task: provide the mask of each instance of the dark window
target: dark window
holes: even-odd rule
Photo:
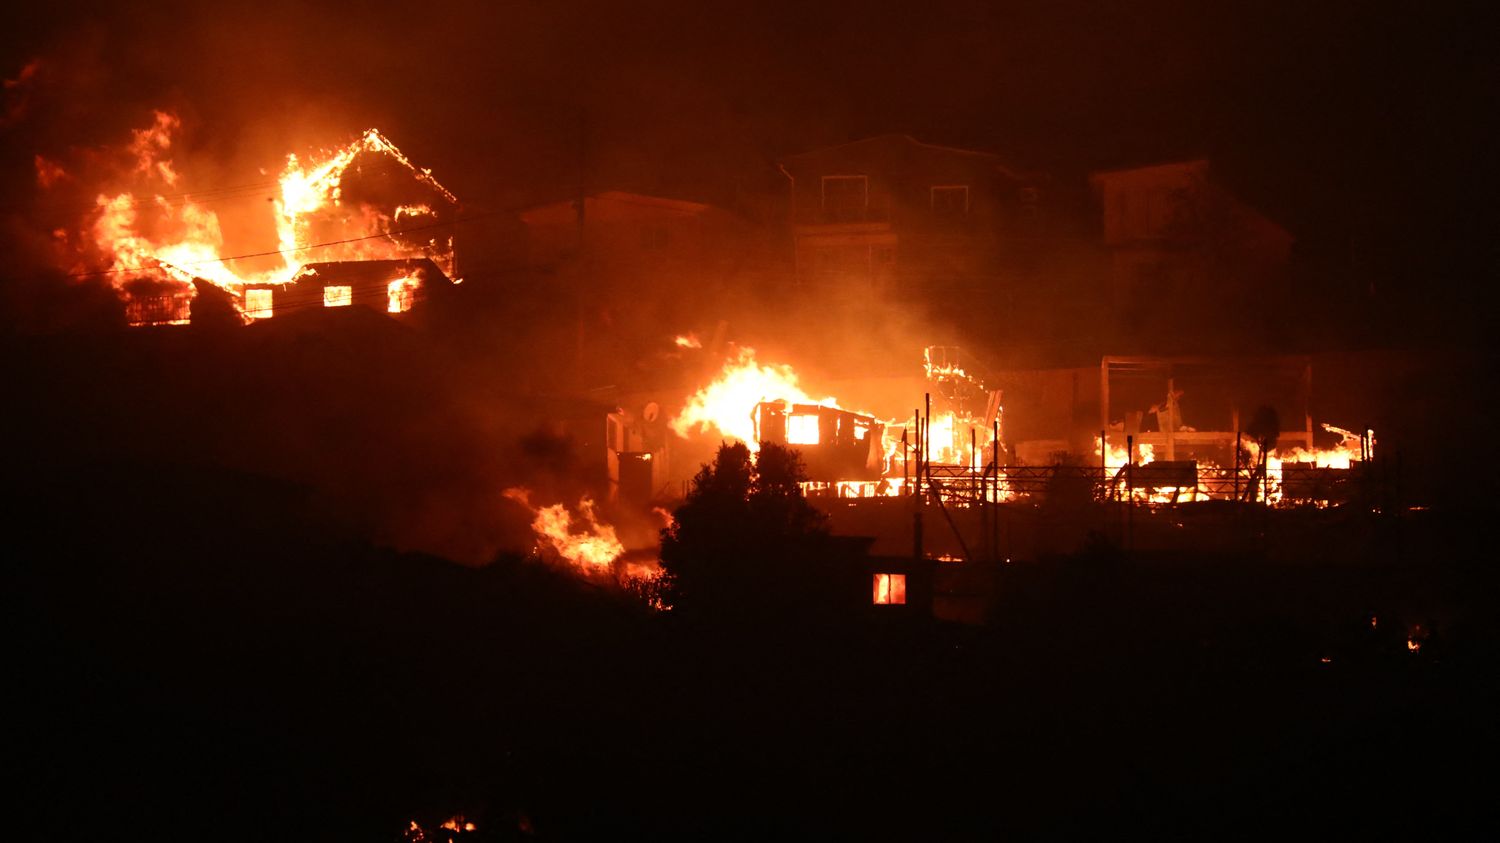
[[[868,208],[868,180],[866,176],[860,175],[848,176],[822,176],[822,200],[824,212],[831,218],[838,220],[857,220],[863,218]]]
[[[948,218],[965,216],[969,211],[969,187],[965,185],[941,185],[931,187],[931,206],[935,216]]]

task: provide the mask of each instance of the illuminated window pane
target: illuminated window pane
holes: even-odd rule
[[[400,313],[410,310],[414,301],[416,289],[419,283],[417,279],[409,276],[391,281],[388,287],[388,313]]]
[[[324,286],[323,291],[323,301],[325,307],[331,307],[348,306],[352,304],[352,286]]]
[[[906,576],[901,574],[874,574],[874,584],[873,603],[881,605],[887,605],[906,604]]]
[[[793,415],[788,418],[787,441],[791,444],[803,444],[810,445],[819,443],[819,417],[815,414],[806,414],[802,415]]]
[[[245,309],[248,316],[258,319],[269,318],[273,315],[273,294],[271,289],[247,289],[245,293]]]

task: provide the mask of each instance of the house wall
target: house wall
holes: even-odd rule
[[[928,146],[897,135],[841,146],[789,158],[782,165],[792,177],[790,218],[793,224],[798,277],[807,283],[844,287],[939,289],[1004,272],[1007,263],[1034,234],[1036,187],[1004,173],[994,156]]]
[[[1094,174],[1091,178],[1099,203],[1102,243],[1110,253],[1110,297],[1124,339],[1137,338],[1156,343],[1161,349],[1204,350],[1202,343],[1231,342],[1238,328],[1250,325],[1249,313],[1288,292],[1282,286],[1294,239],[1282,228],[1239,200],[1214,178],[1208,161],[1202,159]]]

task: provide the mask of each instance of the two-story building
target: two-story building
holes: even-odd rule
[[[1016,171],[997,155],[924,143],[906,135],[889,134],[785,157],[777,163],[789,183],[789,219],[792,231],[796,278],[800,284],[854,293],[981,294],[997,290],[1024,265],[1026,253],[1033,247],[1040,227],[1039,197],[1042,179],[1038,175]]]
[[[1236,197],[1215,174],[1208,160],[1197,159],[1092,173],[1090,179],[1102,211],[1102,241],[1110,256],[1112,306],[1124,324],[1124,336],[1146,337],[1159,344],[1163,337],[1177,337],[1191,345],[1227,334],[1251,312],[1277,303],[1294,239],[1285,229]]]

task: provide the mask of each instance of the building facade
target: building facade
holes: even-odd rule
[[[1042,178],[1012,169],[997,155],[923,143],[905,135],[885,135],[785,157],[778,163],[789,184],[788,214],[799,284],[852,292],[981,293],[993,291],[1022,269],[1039,233]]]

